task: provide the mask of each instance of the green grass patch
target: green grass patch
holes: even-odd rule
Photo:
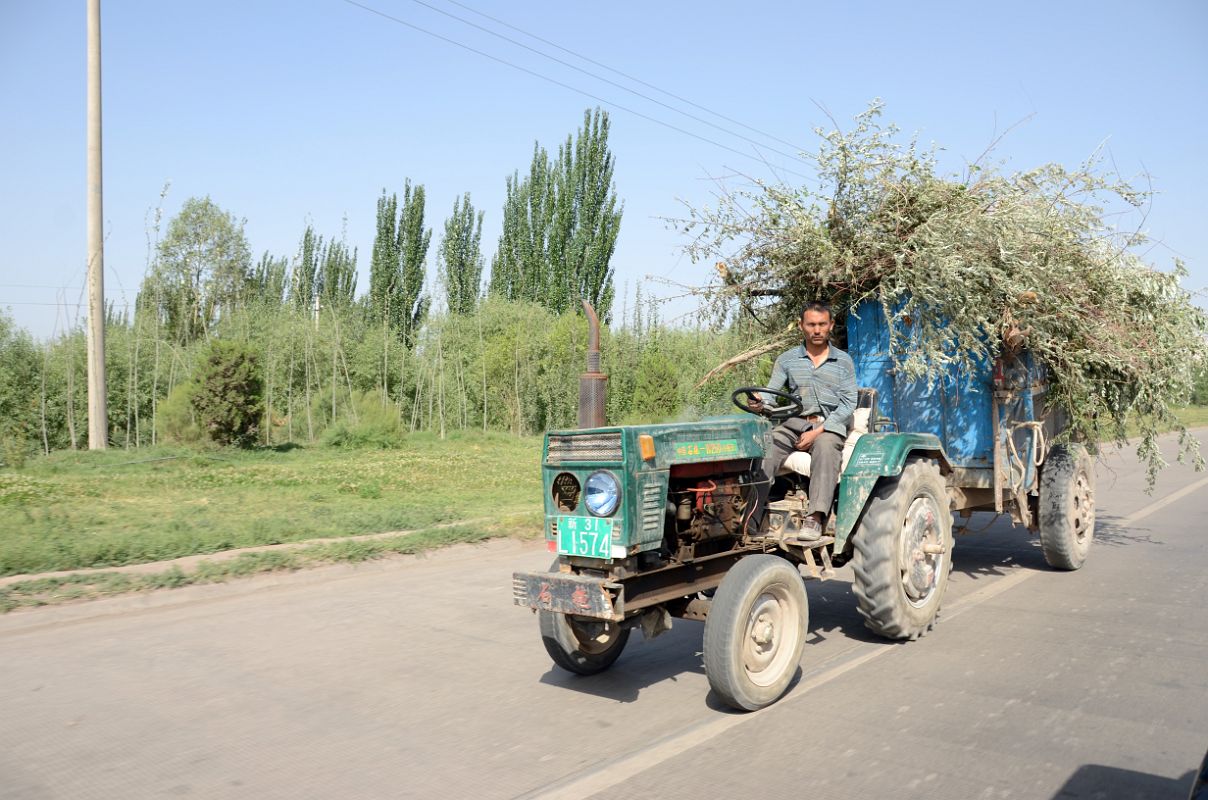
[[[1208,406],[1186,406],[1173,409],[1175,416],[1182,425],[1188,429],[1208,427]],[[1127,436],[1131,438],[1140,436],[1141,429],[1134,419],[1127,423],[1125,431]],[[1173,430],[1172,426],[1168,425],[1159,426],[1160,431],[1167,432]]]
[[[467,523],[541,508],[540,439],[493,434],[454,435],[445,440],[425,433],[406,437],[398,449],[357,449],[326,447],[202,452],[180,448],[61,452],[29,461],[20,470],[0,470],[0,576],[137,564],[246,547]]]
[[[1182,424],[1188,428],[1193,428],[1208,427],[1208,406],[1190,406],[1176,409],[1176,415]]]
[[[242,553],[224,560],[204,561],[187,571],[175,566],[154,573],[91,572],[55,577],[35,578],[0,587],[0,614],[19,608],[44,606],[146,591],[225,582],[229,580],[276,571],[290,571],[327,564],[364,562],[399,554],[411,555],[459,543],[473,543],[534,529],[540,525],[540,511],[531,511],[504,518],[487,525],[451,526],[374,539],[319,543],[288,549]]]

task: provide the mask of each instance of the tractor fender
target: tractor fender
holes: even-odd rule
[[[938,437],[927,433],[871,433],[860,437],[845,468],[841,474],[836,522],[834,552],[842,552],[879,480],[900,474],[910,456],[922,456],[934,459],[938,462],[942,473],[947,475],[952,469]]]

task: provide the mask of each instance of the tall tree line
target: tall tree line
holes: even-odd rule
[[[265,374],[265,441],[315,441],[335,423],[357,424],[370,404],[406,430],[476,428],[531,433],[548,424],[573,423],[573,388],[582,354],[571,351],[583,342],[577,301],[588,298],[607,320],[613,300],[611,259],[621,215],[614,184],[606,114],[586,111],[582,128],[564,141],[553,158],[537,145],[527,179],[508,178],[503,230],[488,280],[482,243],[483,215],[466,192],[455,200],[435,250],[435,278],[446,305],[435,312],[427,269],[433,229],[426,225],[426,187],[405,180],[401,192],[380,194],[367,291],[357,298],[357,251],[341,236],[326,236],[307,223],[292,257],[265,252],[253,262],[244,221],[208,198],[188,198],[157,241],[132,312],[108,318],[109,430],[114,444],[136,446],[189,437],[192,413],[185,396],[212,343],[232,339],[254,349]],[[40,344],[0,316],[0,413],[0,439],[43,451],[78,446],[84,408],[84,346],[80,330]],[[528,227],[527,245],[515,233]]]
[[[623,211],[613,182],[614,158],[608,147],[609,119],[599,108],[585,112],[582,127],[562,144],[553,160],[545,149],[536,144],[528,173],[523,179],[517,172],[507,179],[502,234],[492,264],[490,292],[506,298],[539,302],[557,312],[576,306],[581,299],[591,302],[604,319],[610,319],[614,291],[611,261]]]

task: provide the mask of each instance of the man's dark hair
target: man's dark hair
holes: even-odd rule
[[[821,300],[813,300],[806,303],[802,308],[798,319],[803,319],[805,314],[810,311],[817,312],[823,312],[827,314],[830,319],[834,320],[834,315],[829,305]]]

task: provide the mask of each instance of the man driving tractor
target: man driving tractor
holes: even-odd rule
[[[760,529],[776,473],[793,451],[806,451],[811,457],[808,497],[810,512],[797,537],[807,540],[821,538],[838,483],[843,446],[857,401],[857,386],[853,361],[847,353],[829,343],[834,321],[830,306],[820,301],[811,301],[803,308],[798,324],[804,338],[803,344],[781,354],[775,361],[767,388],[787,390],[803,403],[800,415],[789,418],[772,431],[772,441],[757,475],[758,495],[748,520],[755,530]],[[757,413],[763,410],[766,399],[751,393],[746,407]]]

